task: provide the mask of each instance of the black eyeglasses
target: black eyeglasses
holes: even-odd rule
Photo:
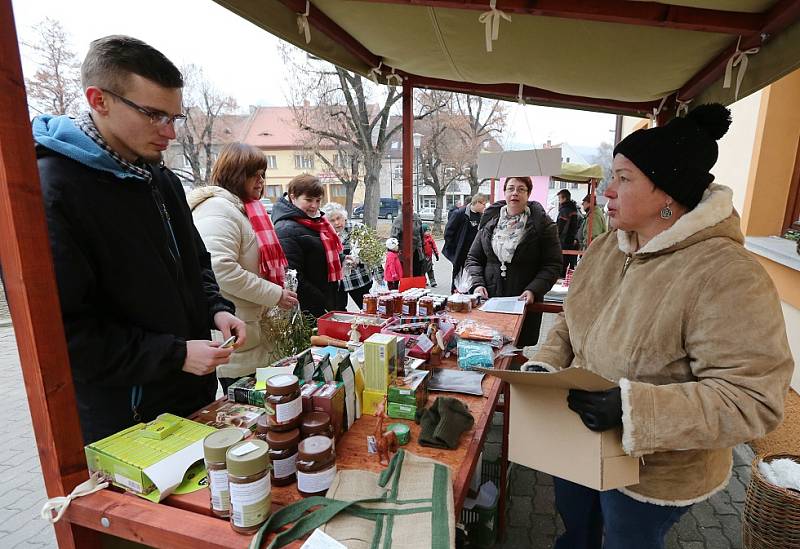
[[[152,124],[158,127],[165,127],[170,124],[174,124],[178,128],[186,119],[185,114],[170,115],[161,111],[155,111],[141,106],[117,93],[107,89],[99,88],[104,92],[112,95],[131,108],[147,116]]]

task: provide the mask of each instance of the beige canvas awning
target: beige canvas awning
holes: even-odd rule
[[[596,164],[590,165],[571,163],[562,163],[560,174],[553,176],[554,179],[579,183],[586,183],[593,179],[598,181],[603,179],[604,175],[602,166]]]
[[[497,0],[495,7],[503,13],[491,15],[488,0],[265,0],[215,0],[222,5],[277,36],[335,64],[366,76],[376,74],[382,83],[393,70],[418,87],[433,87],[507,98],[517,97],[523,84],[522,97],[529,103],[644,115],[651,112],[667,97],[662,110],[676,111],[675,99],[701,101],[712,99],[728,103],[734,100],[738,75],[742,74],[738,95],[742,97],[766,85],[800,66],[800,3],[796,0],[690,0],[660,3],[613,0]],[[733,56],[740,59],[730,71],[731,87],[722,88],[727,63]],[[497,40],[486,36],[486,19],[491,32],[493,17],[498,19]],[[310,42],[297,24],[307,20]]]

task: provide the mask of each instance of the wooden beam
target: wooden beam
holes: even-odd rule
[[[722,33],[737,35],[757,32],[763,24],[763,14],[704,9],[691,7],[675,6],[654,2],[634,2],[623,0],[498,0],[496,7],[508,14],[516,14],[552,17],[643,26],[651,26],[696,31]],[[361,0],[370,2],[417,6],[471,10],[484,12],[489,10],[487,0]]]
[[[0,263],[17,342],[25,387],[47,493],[49,497],[65,495],[88,476],[57,292],[30,124],[11,1],[0,0],[0,63],[0,163]],[[98,538],[65,522],[56,525],[56,537],[61,548],[90,547],[100,544]]]
[[[413,87],[408,79],[404,79],[402,94],[402,155],[403,162],[402,171],[402,216],[403,238],[401,244],[403,267],[403,275],[407,277],[413,275],[413,252],[412,246],[413,238],[413,191],[414,149],[413,136],[414,128],[413,115]]]
[[[342,45],[346,50],[371,68],[377,67],[382,59],[371,52],[334,21],[318,8],[312,4],[309,11],[308,20],[312,28],[312,41],[313,39],[313,30],[321,32],[327,36],[332,40]],[[299,14],[305,13],[306,5],[305,0],[280,0],[287,8]]]
[[[648,102],[627,102],[618,100],[577,96],[562,94],[529,86],[523,86],[523,98],[536,104],[592,110],[598,109],[621,114],[627,114],[640,117],[652,112],[653,108],[658,107],[660,101],[656,100]],[[407,79],[416,87],[437,89],[462,93],[499,97],[509,100],[517,100],[519,92],[519,84],[478,84],[412,75],[407,75]]]
[[[761,26],[757,31],[747,35],[743,35],[738,47],[742,51],[757,47],[800,19],[800,0],[779,0],[765,15]],[[690,100],[699,95],[709,86],[715,82],[723,75],[728,61],[736,51],[738,38],[731,41],[729,45],[691,78],[677,93],[677,98],[683,101]]]
[[[248,548],[252,536],[244,536],[233,531],[227,521],[217,518],[179,509],[165,505],[159,505],[130,494],[119,493],[108,489],[72,501],[64,517],[71,522],[117,537],[158,548],[183,549],[194,549],[200,547],[205,549]]]

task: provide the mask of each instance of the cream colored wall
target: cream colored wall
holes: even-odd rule
[[[732,188],[734,206],[740,214],[743,210],[756,137],[756,129],[761,101],[762,91],[758,91],[738,101],[730,106],[732,114],[732,123],[728,132],[719,142],[719,158],[711,172],[715,177],[715,182]]]
[[[789,337],[789,343],[795,363],[795,368],[791,384],[792,388],[796,391],[800,392],[800,310],[789,304],[783,302],[782,307],[787,329],[787,333]]]

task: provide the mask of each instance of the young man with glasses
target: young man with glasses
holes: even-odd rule
[[[234,306],[220,295],[208,254],[194,226],[179,179],[160,161],[183,116],[181,109],[183,80],[177,68],[161,53],[137,39],[111,35],[93,42],[80,70],[89,110],[74,119],[64,116],[39,116],[33,121],[38,163],[64,324],[84,441],[92,442],[166,411],[184,416],[214,400],[217,386],[215,367],[228,361],[232,349],[211,341],[210,329],[220,330],[225,338],[238,335],[238,346],[245,342],[244,324],[234,316]]]

